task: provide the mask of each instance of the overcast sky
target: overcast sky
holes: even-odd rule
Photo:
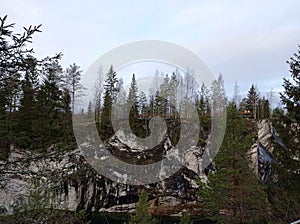
[[[24,26],[42,24],[42,33],[35,35],[33,45],[38,57],[42,57],[60,52],[64,54],[62,64],[65,67],[74,62],[78,63],[84,71],[99,57],[111,49],[130,42],[149,39],[166,41],[178,44],[194,52],[208,65],[215,75],[223,73],[227,93],[231,93],[236,79],[242,92],[246,92],[252,83],[257,85],[260,91],[281,90],[282,78],[289,75],[287,65],[285,61],[297,51],[297,46],[300,42],[300,1],[201,1],[197,0],[181,1],[177,0],[145,1],[138,0],[134,1],[108,1],[67,1],[49,0],[45,1],[31,0],[0,0],[0,16],[9,15],[8,22],[15,22],[18,31]]]

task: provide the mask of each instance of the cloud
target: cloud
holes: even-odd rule
[[[247,91],[251,84],[256,83],[261,89],[280,88],[282,77],[289,72],[285,62],[296,50],[297,46],[300,42],[299,37],[300,26],[299,1],[292,0],[287,3],[283,1],[244,1],[240,2],[227,0],[213,1],[198,1],[194,0],[188,1],[172,0],[160,1],[87,1],[38,1],[32,0],[24,1],[12,0],[8,1],[0,0],[2,12],[9,15],[9,21],[17,23],[18,29],[31,24],[38,24],[43,23],[43,33],[35,36],[33,45],[40,58],[61,51],[65,54],[62,63],[64,67],[74,62],[78,63],[85,70],[100,56],[111,49],[129,42],[148,39],[164,40],[178,44],[191,50],[200,56],[216,74],[222,71],[229,93],[236,79],[239,83],[242,91]]]

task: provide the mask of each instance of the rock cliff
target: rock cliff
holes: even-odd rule
[[[138,191],[143,187],[147,190],[151,204],[152,212],[170,214],[175,214],[182,211],[183,205],[193,205],[194,209],[201,209],[201,201],[197,195],[197,186],[196,181],[199,176],[204,178],[204,174],[201,171],[199,161],[199,148],[195,146],[186,151],[187,163],[172,176],[162,181],[144,186],[138,186],[123,184],[112,181],[104,176],[99,174],[94,170],[80,153],[80,149],[68,152],[51,152],[38,154],[23,150],[12,149],[9,157],[7,161],[1,161],[0,166],[0,212],[3,214],[8,213],[12,213],[14,206],[26,198],[26,195],[33,191],[44,191],[51,188],[49,206],[61,209],[76,210],[84,209],[90,211],[113,212],[131,212],[135,208],[135,204],[138,200]],[[121,142],[117,143],[115,138],[111,143],[111,147],[121,148]],[[36,187],[36,181],[40,183]],[[162,205],[164,209],[160,209]]]
[[[156,214],[173,215],[179,214],[185,209],[190,209],[190,213],[199,214],[203,213],[201,200],[197,195],[197,190],[198,186],[196,180],[199,179],[206,182],[206,177],[202,171],[201,164],[201,154],[204,150],[195,146],[191,146],[187,151],[185,155],[186,159],[185,165],[170,177],[159,182],[142,186],[129,185],[115,182],[98,173],[94,170],[80,153],[80,148],[73,151],[65,152],[55,152],[49,148],[48,153],[32,153],[28,151],[11,148],[11,152],[7,161],[0,161],[0,214],[12,213],[14,207],[28,195],[32,191],[37,191],[45,192],[45,189],[51,189],[50,196],[49,206],[61,209],[76,210],[84,209],[89,211],[112,212],[132,212],[138,199],[138,193],[141,188],[145,188],[147,190],[151,204],[151,212]],[[272,143],[271,145],[272,129],[271,124],[267,119],[257,123],[257,140],[267,149],[272,153]],[[249,152],[253,161],[253,167],[256,173],[258,173],[258,146],[255,142]],[[124,145],[116,139],[111,139],[110,145],[111,150],[124,149]],[[170,145],[170,141],[166,139],[159,149],[162,152],[167,149],[166,145]],[[142,151],[137,154],[142,157],[144,156]],[[41,184],[36,185],[37,181]]]

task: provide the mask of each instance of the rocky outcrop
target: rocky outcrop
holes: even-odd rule
[[[113,212],[132,212],[138,199],[138,193],[141,188],[145,188],[148,193],[151,204],[151,212],[162,215],[177,215],[185,209],[189,209],[191,214],[195,213],[199,214],[203,213],[202,202],[197,193],[198,186],[196,180],[199,179],[206,182],[206,177],[201,166],[201,156],[204,150],[194,145],[186,150],[184,155],[185,163],[175,174],[159,182],[140,186],[131,185],[115,182],[96,172],[81,154],[79,148],[73,151],[65,152],[61,152],[50,150],[46,153],[31,153],[31,151],[12,149],[7,161],[0,161],[0,214],[12,213],[15,206],[23,200],[30,192],[37,191],[50,194],[49,206],[61,209],[76,210],[84,209],[88,211]],[[131,148],[125,145],[116,138],[112,138],[107,144],[110,148],[111,152],[118,156],[122,157],[122,153],[126,152],[132,158],[136,157],[143,158],[146,164],[155,152],[160,153],[155,160],[160,159],[162,155],[166,155],[171,145],[170,139],[166,138],[156,151],[145,151]],[[263,120],[257,123],[257,142],[260,142],[271,154],[272,150],[272,126],[268,120]],[[258,172],[258,146],[255,142],[250,150],[250,154],[253,161],[253,167],[256,173]]]
[[[252,167],[255,173],[260,179],[263,183],[265,183],[269,181],[272,181],[274,173],[273,172],[272,163],[276,162],[275,158],[273,158],[272,154],[274,149],[272,140],[274,137],[274,133],[275,129],[272,126],[272,125],[271,121],[267,119],[262,119],[264,120],[259,121],[256,123],[257,127],[257,138],[255,142],[249,151],[252,161]]]
[[[204,176],[201,171],[199,159],[200,148],[196,147],[191,147],[186,154],[186,164],[173,175],[165,180],[156,183],[139,186],[130,185],[114,182],[104,176],[97,173],[86,161],[80,154],[80,150],[65,152],[32,153],[28,151],[13,149],[7,161],[1,161],[0,166],[0,209],[1,214],[13,212],[13,207],[25,199],[28,194],[33,191],[48,192],[50,195],[49,206],[61,209],[76,210],[84,209],[89,211],[112,212],[131,212],[135,208],[135,204],[138,200],[138,193],[141,188],[145,188],[149,194],[149,198],[152,204],[152,211],[158,211],[161,205],[166,213],[172,214],[172,208],[197,202],[201,208],[201,201],[197,195],[197,185],[196,181],[200,176]],[[122,149],[122,143],[117,143],[115,138],[111,143],[111,147]]]

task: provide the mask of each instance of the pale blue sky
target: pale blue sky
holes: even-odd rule
[[[181,1],[177,0],[161,1],[113,1],[67,1],[49,0],[45,1],[31,0],[0,0],[0,16],[8,14],[10,22],[16,22],[19,31],[24,26],[39,24],[43,24],[41,34],[36,34],[33,41],[37,56],[41,57],[54,54],[61,51],[64,55],[62,62],[64,68],[75,61],[84,71],[100,56],[106,52],[121,45],[134,41],[154,39],[176,43],[192,51],[205,61],[212,71],[217,75],[221,72],[224,76],[226,88],[228,93],[232,92],[234,81],[238,81],[241,91],[245,93],[253,82],[262,91],[276,90],[281,89],[282,78],[288,75],[288,67],[285,62],[297,49],[297,44],[300,44],[300,1],[224,1]]]

